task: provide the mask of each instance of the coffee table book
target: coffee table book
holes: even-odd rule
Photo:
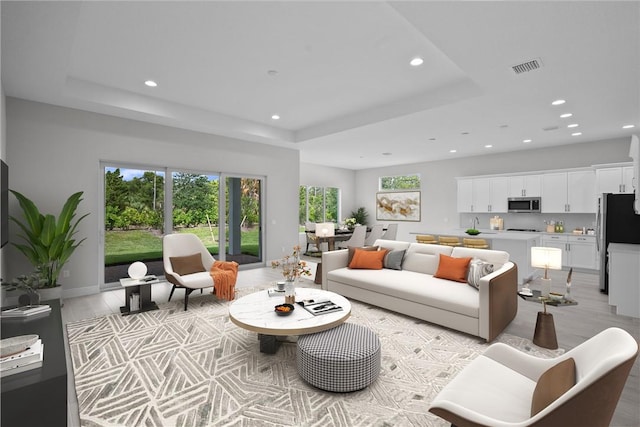
[[[36,343],[26,350],[20,353],[0,359],[0,377],[4,377],[37,368],[42,367],[43,363],[44,343],[39,339]]]
[[[1,316],[5,318],[22,318],[27,317],[38,314],[49,312],[51,311],[51,307],[48,305],[28,305],[1,311]]]

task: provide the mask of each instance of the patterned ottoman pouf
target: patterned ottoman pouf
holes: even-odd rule
[[[300,336],[297,343],[297,364],[298,372],[305,381],[318,388],[334,392],[348,392],[363,389],[373,382],[379,375],[381,364],[381,346],[378,336],[368,328],[360,325],[349,323],[345,323],[337,327],[318,333]]]

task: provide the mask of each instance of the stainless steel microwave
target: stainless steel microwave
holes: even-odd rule
[[[541,197],[516,197],[514,198],[508,198],[508,212],[513,213],[541,213]]]

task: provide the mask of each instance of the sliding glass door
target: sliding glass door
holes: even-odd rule
[[[162,264],[162,236],[166,233],[189,233],[196,234],[217,260],[233,260],[242,265],[263,262],[262,251],[262,200],[263,178],[214,173],[203,173],[165,168],[149,168],[104,163],[101,167],[104,178],[104,223],[103,236],[104,272],[104,284],[117,283],[120,278],[127,277],[128,266],[135,261],[142,261],[147,265],[148,273],[161,276],[165,273]]]
[[[262,252],[262,179],[252,177],[226,176],[225,181],[226,193],[225,197],[226,207],[226,222],[225,231],[227,238],[226,259],[235,261],[240,264],[261,263],[263,259]]]
[[[164,231],[164,183],[166,172],[160,168],[148,169],[131,167],[103,166],[104,178],[104,283],[118,282],[120,278],[127,277],[128,266],[135,261],[144,261],[147,265],[149,274],[163,275],[162,260],[162,244],[161,237]]]

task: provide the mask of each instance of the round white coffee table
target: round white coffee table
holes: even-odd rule
[[[351,303],[341,295],[320,289],[306,288],[296,288],[296,302],[313,300],[314,302],[329,301],[341,307],[343,309],[322,314],[314,315],[298,304],[296,304],[293,313],[287,316],[278,316],[273,308],[277,305],[284,303],[284,296],[269,296],[268,290],[262,290],[235,300],[229,307],[230,320],[239,327],[258,333],[260,341],[260,351],[266,353],[276,353],[280,341],[275,338],[279,336],[293,336],[309,334],[333,328],[341,324],[351,315]]]

